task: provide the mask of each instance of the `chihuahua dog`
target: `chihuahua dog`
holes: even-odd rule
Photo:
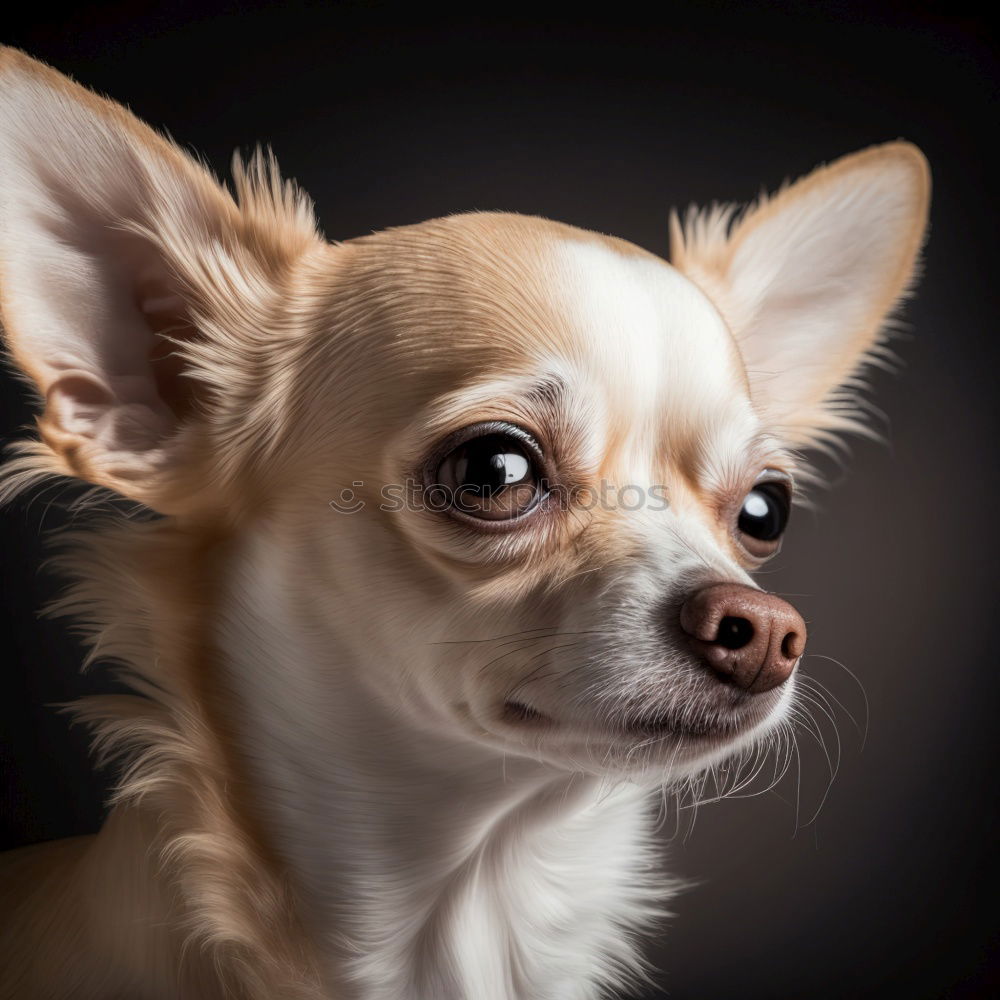
[[[449,1000],[584,1000],[624,988],[645,970],[639,944],[674,887],[656,866],[654,811],[662,795],[725,761],[760,751],[788,727],[807,630],[795,609],[751,578],[780,545],[805,452],[860,426],[859,375],[884,349],[886,323],[912,282],[929,207],[929,169],[914,146],[894,141],[838,160],[740,213],[724,207],[672,219],[672,264],[621,240],[518,214],[467,213],[333,244],[319,236],[310,203],[263,153],[235,166],[232,195],[193,158],[116,106],[15,50],[0,55],[0,299],[8,352],[44,401],[37,434],[6,467],[7,497],[55,474],[102,486],[158,514],[115,518],[73,541],[64,560],[76,583],[58,607],[88,629],[93,659],[116,662],[134,693],[89,697],[78,706],[102,754],[120,754],[122,777],[101,833],[15,851],[3,858],[2,998]]]

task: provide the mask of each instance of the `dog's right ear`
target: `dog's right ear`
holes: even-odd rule
[[[321,243],[307,199],[278,179],[272,162],[259,154],[249,170],[236,163],[236,200],[199,163],[112,102],[102,99],[18,51],[0,48],[0,319],[13,360],[32,380],[46,403],[33,458],[21,461],[25,479],[40,471],[76,475],[167,513],[192,508],[212,490],[211,476],[179,484],[178,468],[194,469],[198,450],[224,451],[225,442],[207,440],[221,397],[241,391],[250,409],[259,377],[262,332],[273,326],[276,292],[293,261]],[[235,424],[249,425],[251,413],[244,409]]]
[[[822,167],[733,219],[732,211],[720,207],[690,214],[685,227],[675,215],[672,221],[673,263],[709,295],[728,323],[745,361],[753,400],[769,431],[794,448],[828,443],[842,432],[864,430],[863,408],[858,405],[858,390],[865,364],[883,356],[887,321],[914,281],[927,223],[931,185],[928,164],[916,146],[898,140],[869,148]]]

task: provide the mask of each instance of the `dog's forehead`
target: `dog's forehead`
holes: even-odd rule
[[[696,380],[701,397],[718,392],[748,396],[747,378],[738,349],[719,312],[695,284],[663,260],[631,243],[540,218],[503,213],[468,213],[375,234],[352,242],[358,266],[350,270],[351,293],[378,308],[376,325],[407,362],[464,372],[527,374],[553,366],[569,369],[615,393],[626,392],[635,401],[644,401],[668,387],[675,394],[684,379]],[[410,349],[419,340],[419,360]]]
[[[379,426],[408,424],[415,414],[425,414],[430,425],[456,425],[493,405],[492,411],[554,383],[562,385],[563,415],[587,411],[594,437],[620,453],[647,453],[666,445],[672,452],[713,450],[738,451],[757,429],[744,366],[735,341],[719,312],[699,288],[667,262],[630,243],[539,218],[505,214],[481,213],[440,219],[352,241],[353,263],[342,279],[349,307],[337,313],[366,319],[359,329],[378,384],[392,383],[392,393],[379,393]]]
[[[553,240],[543,253],[553,301],[568,321],[561,326],[568,334],[565,351],[577,366],[584,369],[589,381],[597,381],[613,399],[639,407],[654,406],[659,410],[697,406],[748,394],[746,375],[735,342],[718,311],[696,285],[663,260],[617,240],[562,238]]]

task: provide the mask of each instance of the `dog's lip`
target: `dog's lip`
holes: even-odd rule
[[[529,723],[545,724],[554,723],[551,718],[523,701],[508,698],[503,705],[502,716],[504,721],[515,725]]]
[[[602,737],[613,742],[643,740],[676,737],[692,741],[707,740],[716,741],[739,737],[760,723],[770,713],[760,704],[753,711],[720,713],[715,720],[695,723],[680,719],[674,714],[667,711],[612,722],[600,721],[590,725],[561,722],[520,700],[509,699],[504,702],[501,717],[506,726],[542,733],[566,731],[589,738]]]

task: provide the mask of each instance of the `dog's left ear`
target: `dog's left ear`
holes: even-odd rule
[[[886,321],[913,281],[926,226],[931,181],[926,160],[914,145],[896,141],[853,154],[820,169],[752,208],[730,229],[731,209],[719,208],[689,215],[683,227],[675,214],[671,220],[672,261],[713,299],[736,337],[748,371],[753,399],[768,427],[793,447],[819,443],[837,432],[861,427],[854,389],[861,366],[879,353]]]
[[[0,47],[0,320],[11,357],[39,391],[45,407],[38,424],[41,440],[27,446],[28,455],[6,467],[0,496],[50,473],[74,476],[111,489],[167,514],[212,507],[228,510],[238,444],[249,442],[260,457],[271,421],[268,373],[282,373],[281,358],[291,337],[284,302],[294,266],[322,245],[308,200],[278,179],[272,163],[260,155],[247,169],[237,162],[234,197],[200,163],[116,104],[95,95],[22,53]]]

